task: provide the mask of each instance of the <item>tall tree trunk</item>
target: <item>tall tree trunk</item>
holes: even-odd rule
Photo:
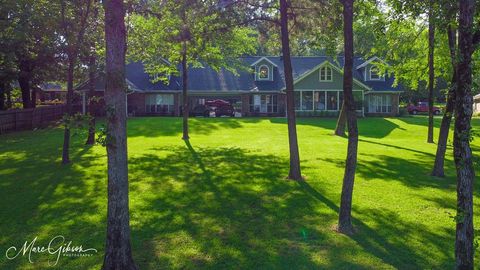
[[[475,0],[459,0],[459,53],[457,69],[457,86],[455,116],[454,147],[454,158],[456,167],[457,181],[457,203],[456,236],[455,248],[456,264],[456,269],[474,269],[474,254],[473,241],[474,237],[473,216],[473,183],[475,176],[470,145],[472,108],[473,99],[471,91],[472,81],[472,54],[474,50],[473,41],[473,22],[475,11]]]
[[[344,78],[343,82],[344,94],[344,102],[347,116],[348,130],[348,142],[346,163],[343,181],[339,214],[339,219],[338,230],[343,233],[353,233],[353,228],[351,218],[351,211],[354,182],[357,162],[358,142],[358,131],[355,106],[353,94],[353,23],[353,8],[354,0],[343,0],[344,36],[345,63],[344,68]]]
[[[89,69],[89,86],[88,101],[89,119],[89,123],[88,136],[86,141],[86,145],[92,145],[95,143],[96,121],[96,109],[97,101],[95,97],[96,80],[97,66],[97,60],[96,53],[97,55],[96,47],[96,43],[94,39],[90,44]],[[96,0],[92,1],[93,7],[93,26],[90,34],[96,35],[98,27],[98,19],[99,9],[98,4]]]
[[[133,260],[132,256],[130,240],[128,184],[128,158],[127,153],[126,108],[125,64],[126,44],[126,31],[124,19],[125,13],[123,0],[104,0],[105,14],[106,65],[106,76],[105,97],[107,109],[107,132],[108,188],[107,234],[103,270],[125,270],[138,269]]]
[[[455,96],[457,84],[456,63],[456,31],[450,25],[448,28],[448,40],[453,70],[453,74],[452,78],[451,83],[447,97],[447,102],[441,124],[440,128],[434,165],[432,173],[432,176],[444,177],[444,162],[448,138],[452,116],[454,110],[455,104]]]
[[[428,30],[429,39],[428,43],[429,47],[428,63],[429,67],[429,72],[428,93],[429,91],[428,98],[429,108],[428,129],[428,134],[427,143],[434,143],[433,136],[434,127],[433,108],[433,93],[435,76],[434,69],[434,56],[435,28],[435,24],[433,10],[433,0],[431,0],[430,4],[429,17],[429,32]]]
[[[21,63],[19,67],[20,69],[19,75],[18,77],[18,81],[21,92],[23,106],[24,110],[25,108],[29,108],[31,107],[30,90],[30,72],[26,71],[22,64]]]
[[[70,132],[71,118],[73,114],[73,77],[75,61],[74,56],[70,52],[68,56],[69,60],[68,62],[67,81],[67,86],[66,107],[66,111],[67,111],[66,115],[68,119],[65,124],[64,133],[64,138],[62,156],[62,164],[66,164],[70,163],[69,155],[70,137]]]
[[[296,120],[294,104],[294,87],[291,61],[290,54],[289,34],[288,25],[288,5],[287,0],[280,0],[280,11],[281,19],[280,23],[281,31],[282,53],[284,65],[285,80],[286,88],[286,101],[287,113],[288,131],[290,155],[290,168],[288,178],[292,180],[301,181],[302,179],[301,171],[296,126]]]
[[[5,101],[6,93],[6,83],[4,82],[0,82],[0,111],[6,109]]]
[[[186,41],[183,41],[182,46],[182,81],[183,79],[182,85],[183,115],[183,135],[182,139],[185,140],[189,140],[189,129],[188,125],[189,109],[188,86],[188,76],[187,53],[187,48]]]
[[[89,90],[88,97],[89,123],[88,136],[86,141],[86,145],[93,145],[95,142],[96,121],[95,117],[96,107],[95,93],[96,79],[96,53],[93,49],[89,58]]]
[[[334,134],[338,136],[345,137],[345,132],[347,119],[345,109],[345,100],[344,102],[343,100],[342,105],[339,115],[334,133]]]

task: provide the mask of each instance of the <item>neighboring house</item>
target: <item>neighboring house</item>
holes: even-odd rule
[[[475,95],[473,99],[473,113],[476,114],[480,114],[480,94],[476,95]]]
[[[217,72],[208,66],[201,68],[189,68],[189,101],[192,108],[198,104],[204,104],[207,99],[224,99],[233,104],[234,108],[244,116],[285,116],[286,112],[285,103],[285,91],[284,72],[282,58],[277,56],[252,56],[241,58],[247,68],[238,71],[237,75],[223,69]],[[292,57],[292,62],[294,81],[296,111],[311,115],[324,113],[335,114],[341,109],[343,98],[343,57],[338,57],[336,61],[329,57],[323,56],[313,57]],[[127,94],[128,110],[130,114],[139,115],[180,115],[181,100],[182,78],[177,76],[170,76],[168,83],[151,83],[151,77],[145,72],[142,63],[131,63],[126,66],[126,79],[129,90]],[[380,73],[376,63],[382,62],[379,58],[375,57],[366,61],[356,56],[354,63],[354,79],[353,88],[358,114],[363,115],[373,115],[392,116],[398,114],[400,86],[393,86],[394,78]],[[103,76],[97,76],[96,92],[101,96],[104,89],[104,81]],[[88,89],[88,81],[75,88],[82,93],[86,93]]]
[[[40,85],[39,85],[37,89],[37,93],[36,97],[43,103],[55,102],[59,102],[61,103],[65,102],[67,90],[60,85],[61,84],[51,83],[44,83]]]

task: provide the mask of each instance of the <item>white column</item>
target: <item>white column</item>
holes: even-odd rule
[[[362,117],[365,117],[365,104],[367,104],[367,102],[365,102],[365,94],[363,90],[362,93]]]
[[[126,116],[128,119],[128,95],[126,92],[125,97],[126,111]]]

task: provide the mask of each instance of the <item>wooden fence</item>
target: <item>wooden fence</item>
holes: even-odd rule
[[[4,111],[0,111],[0,134],[12,131],[27,130],[32,130],[36,128],[44,127],[53,122],[60,120],[66,112],[66,108],[65,105],[54,105],[50,106],[44,106],[36,108],[26,109],[20,109]]]

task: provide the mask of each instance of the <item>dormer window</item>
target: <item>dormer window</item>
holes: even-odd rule
[[[270,80],[270,69],[267,65],[263,65],[259,67],[258,72],[258,76],[259,80]]]
[[[320,69],[320,81],[324,81],[331,82],[332,80],[332,69],[330,67],[326,66],[325,66]]]
[[[380,75],[380,72],[378,68],[379,67],[373,66],[370,69],[370,80],[380,80],[382,79]]]

